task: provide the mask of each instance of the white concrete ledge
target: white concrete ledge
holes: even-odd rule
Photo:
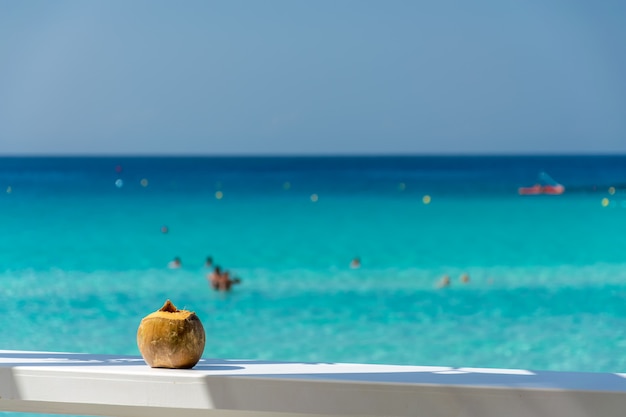
[[[0,351],[0,411],[90,415],[171,417],[220,416],[228,417],[307,416],[514,417],[605,417],[623,417],[626,413],[626,379],[623,374],[546,372],[520,370],[321,363],[294,363],[250,360],[204,359],[192,370],[150,369],[140,357],[13,351]]]

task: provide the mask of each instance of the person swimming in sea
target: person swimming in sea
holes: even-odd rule
[[[230,273],[229,271],[225,271],[221,276],[221,277],[218,284],[218,290],[221,291],[230,291],[231,287],[236,284],[238,284],[242,281],[238,278],[235,278],[231,279],[230,277]]]
[[[220,266],[216,265],[213,270],[210,274],[207,274],[207,278],[211,286],[214,290],[218,290],[219,286],[220,278],[222,274]]]
[[[175,257],[173,260],[168,263],[168,268],[173,269],[177,269],[181,267],[182,266],[182,262],[180,258],[179,257]]]
[[[233,285],[241,283],[241,279],[237,277],[230,279],[230,271],[222,271],[219,266],[215,266],[214,270],[207,277],[213,290],[218,291],[229,291]]]
[[[437,286],[439,288],[444,288],[450,286],[451,282],[450,278],[448,275],[444,275],[439,282]]]
[[[361,264],[361,262],[359,257],[355,257],[351,262],[350,264],[350,268],[352,269],[356,269],[360,268]]]

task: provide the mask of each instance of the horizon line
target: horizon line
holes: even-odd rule
[[[16,153],[0,154],[0,158],[191,158],[307,158],[379,158],[444,157],[577,157],[626,156],[626,151],[622,152],[538,152],[512,153],[504,152],[466,153],[462,152],[456,153],[435,152],[413,153],[317,153],[279,153],[275,154],[267,153],[260,154],[244,153],[219,153],[215,154],[205,153],[90,153],[54,153],[50,154],[42,153]]]

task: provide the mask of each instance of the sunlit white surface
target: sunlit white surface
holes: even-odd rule
[[[191,370],[152,369],[147,366],[141,357],[42,352],[0,351],[0,410],[51,413],[129,416],[195,416],[199,415],[248,416],[282,415],[353,416],[495,416],[622,416],[626,405],[626,374],[545,372],[511,369],[455,368],[440,366],[404,366],[332,363],[301,363],[232,359],[204,359]]]

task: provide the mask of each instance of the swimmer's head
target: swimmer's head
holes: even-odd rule
[[[439,283],[439,287],[446,287],[450,285],[450,278],[448,275],[444,275],[441,279]]]
[[[171,268],[178,268],[182,265],[180,257],[174,257],[173,260],[168,263],[168,267]]]

